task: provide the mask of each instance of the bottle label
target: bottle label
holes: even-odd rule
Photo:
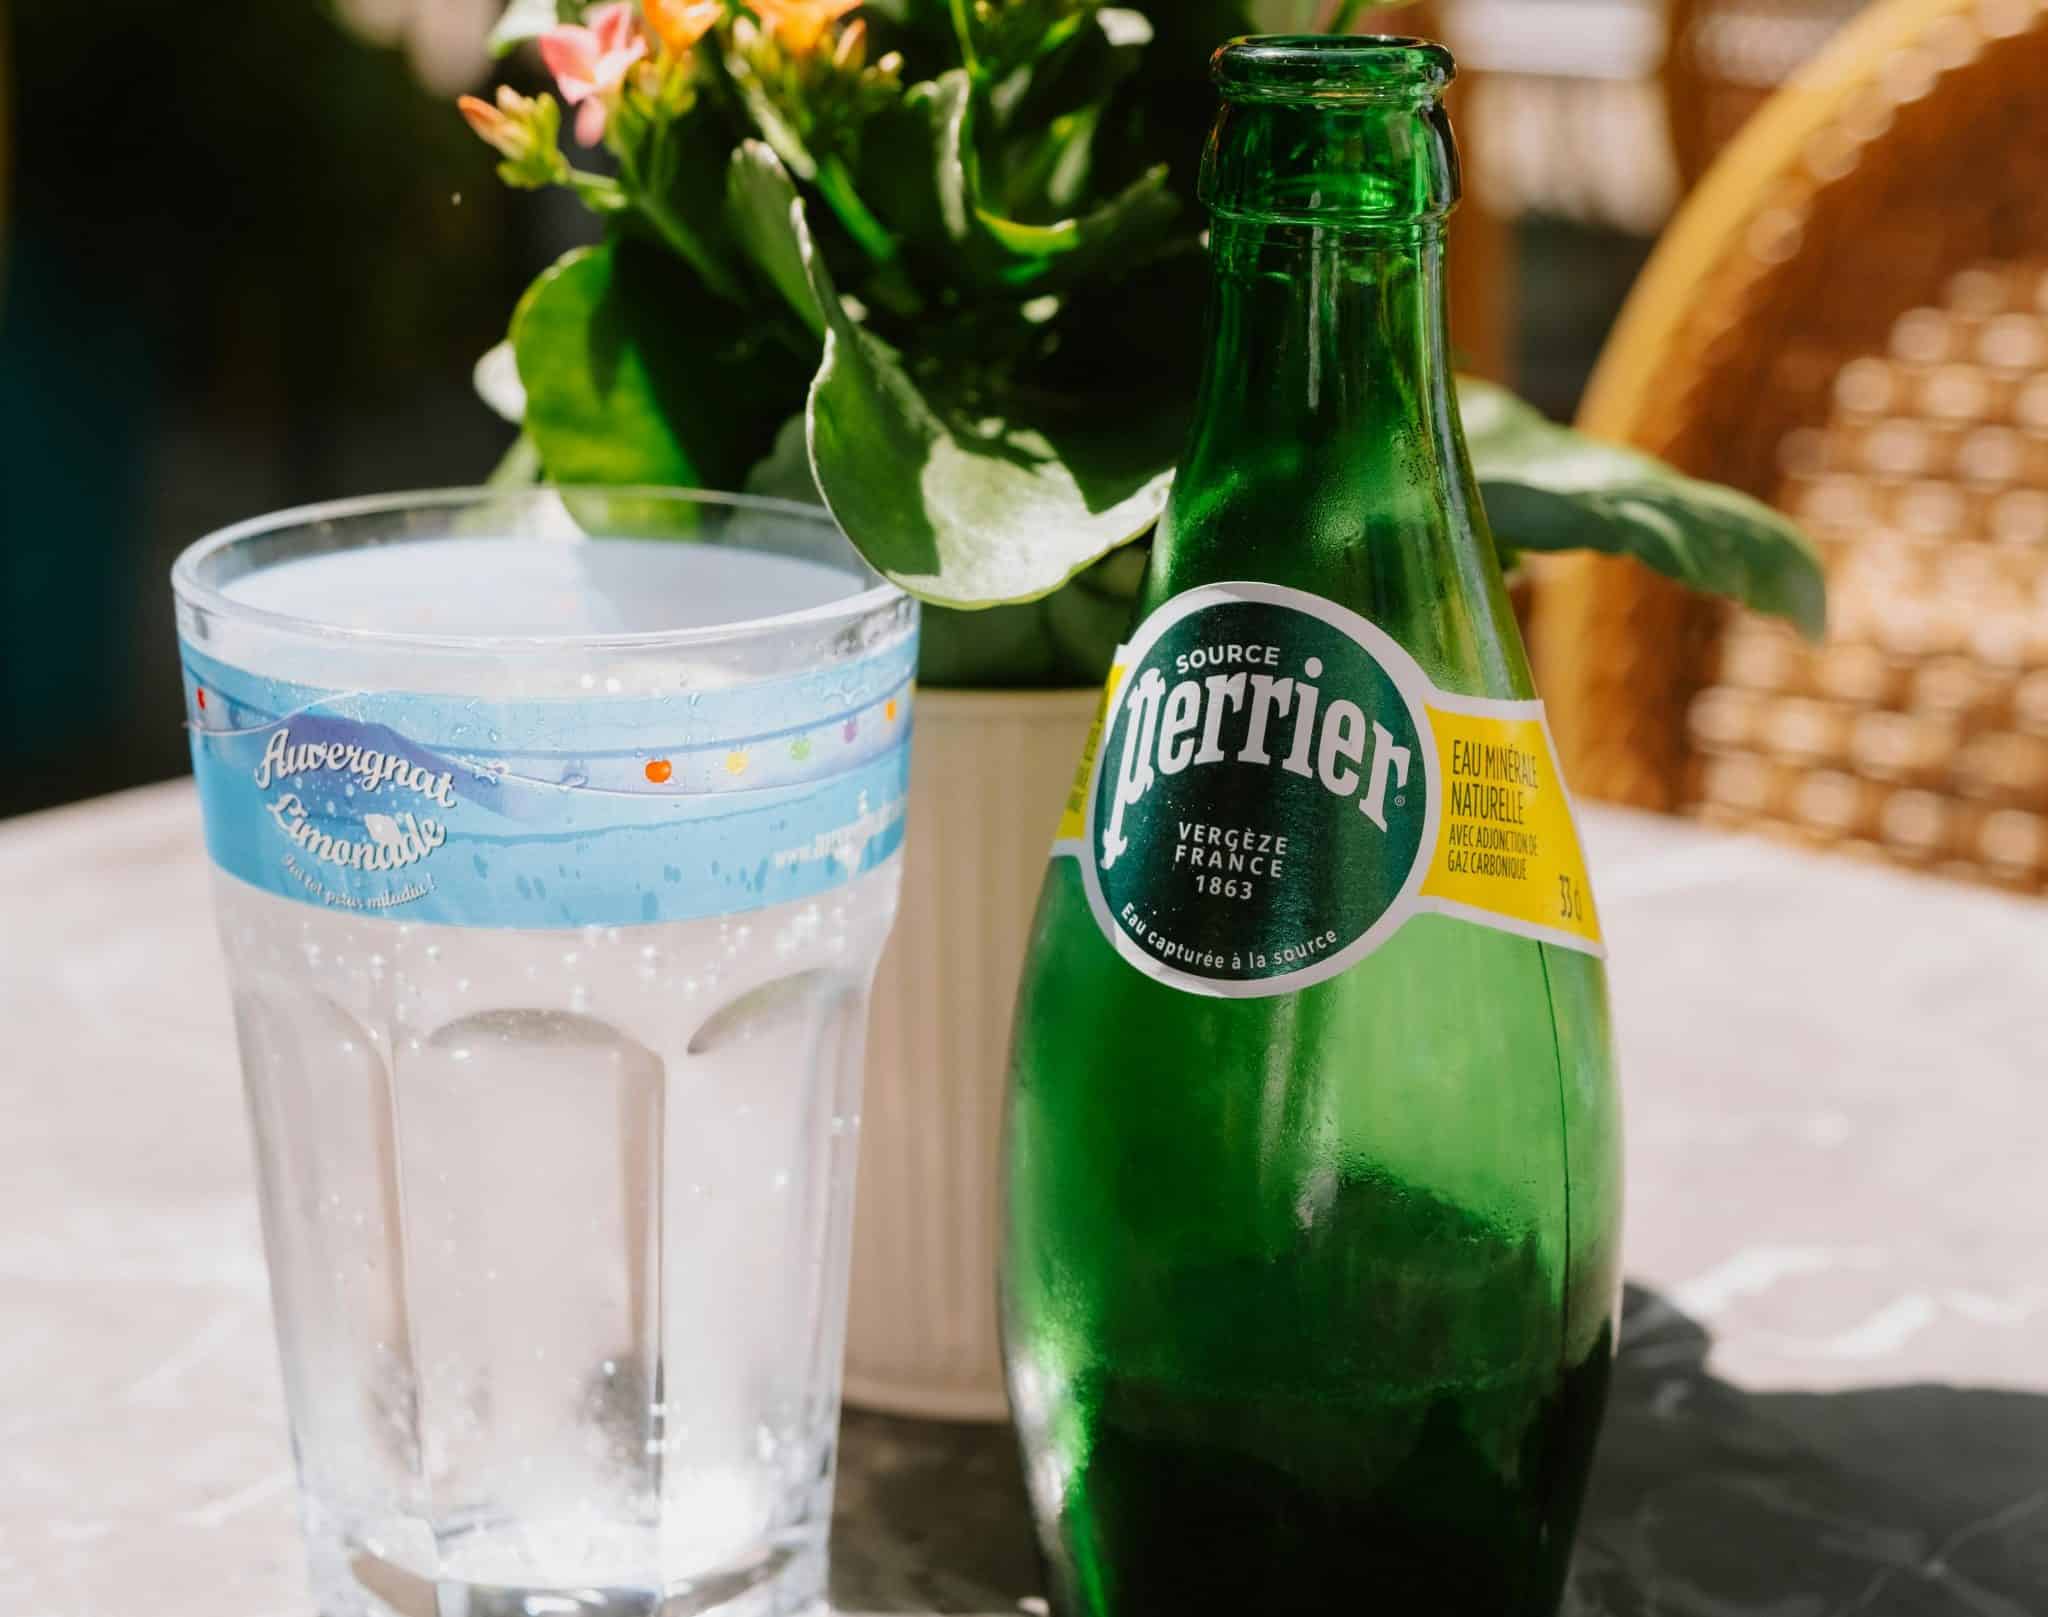
[[[908,637],[873,655],[788,680],[705,691],[688,697],[615,695],[494,701],[391,691],[336,691],[270,679],[183,647],[187,715],[209,854],[220,869],[272,895],[329,909],[446,926],[539,930],[654,924],[736,914],[824,894],[885,863],[902,846],[916,646]]]
[[[1369,620],[1312,594],[1265,583],[1231,582],[1186,592],[1149,618],[1116,660],[1054,852],[1077,860],[1094,917],[1121,954],[1146,974],[1190,992],[1243,999],[1295,992],[1343,972],[1372,953],[1416,913],[1440,913],[1594,955],[1605,953],[1572,812],[1541,703],[1480,699],[1439,691],[1407,651]]]

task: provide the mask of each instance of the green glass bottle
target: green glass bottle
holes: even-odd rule
[[[1459,184],[1442,94],[1455,69],[1442,49],[1410,39],[1276,38],[1232,43],[1215,60],[1225,105],[1204,166],[1214,275],[1206,381],[1130,644],[1122,650],[1045,885],[1018,1011],[1009,1120],[1003,1297],[1010,1384],[1054,1599],[1060,1617],[1185,1617],[1192,1612],[1548,1617],[1557,1609],[1612,1359],[1619,1281],[1619,1116],[1599,933],[1570,812],[1462,440],[1445,333],[1442,232]]]

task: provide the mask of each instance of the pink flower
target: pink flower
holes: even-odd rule
[[[631,68],[647,54],[647,42],[636,29],[630,0],[615,0],[588,13],[588,25],[562,24],[550,30],[539,38],[540,53],[567,103],[579,109],[574,131],[583,146],[594,146],[601,140],[607,123],[610,98],[617,94]]]

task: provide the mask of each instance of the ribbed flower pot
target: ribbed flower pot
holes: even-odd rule
[[[1100,693],[976,693],[926,689],[919,695],[902,912],[876,988],[867,1071],[847,1361],[846,1398],[867,1408],[935,1418],[1000,1420],[1007,1415],[998,1344],[994,1270],[998,1242],[999,1146],[1013,1004],[1050,847]]]

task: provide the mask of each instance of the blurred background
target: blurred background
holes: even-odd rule
[[[471,366],[503,333],[518,292],[587,225],[573,204],[506,193],[451,100],[485,78],[494,0],[208,0],[197,7],[119,0],[95,6],[0,1],[0,564],[0,815],[178,774],[187,767],[165,572],[180,548],[219,525],[287,505],[356,493],[479,481],[512,435],[474,400]]]
[[[1471,173],[1455,256],[1454,339],[1469,367],[1509,382],[1559,420],[1574,417],[1795,510],[1823,540],[1835,584],[1839,641],[1819,652],[1624,576],[1567,576],[1533,618],[1543,675],[1574,776],[1584,791],[2035,892],[2048,878],[2048,259],[2048,136],[2031,105],[2048,75],[2038,0],[1876,0],[1895,20],[1881,28],[1860,0],[1435,0],[1366,22],[1446,38],[1466,70],[1454,106]],[[216,526],[282,506],[369,491],[473,482],[490,472],[511,434],[474,399],[470,375],[529,279],[589,227],[566,198],[506,193],[449,103],[493,76],[484,45],[497,0],[107,0],[93,8],[0,1],[0,745],[0,815],[179,774],[185,766],[166,571],[177,550]],[[1871,41],[1839,95],[1714,167],[1773,91],[1855,27]],[[1722,188],[1604,367],[1606,386],[1585,394],[1633,283],[1688,197],[1708,177]]]

